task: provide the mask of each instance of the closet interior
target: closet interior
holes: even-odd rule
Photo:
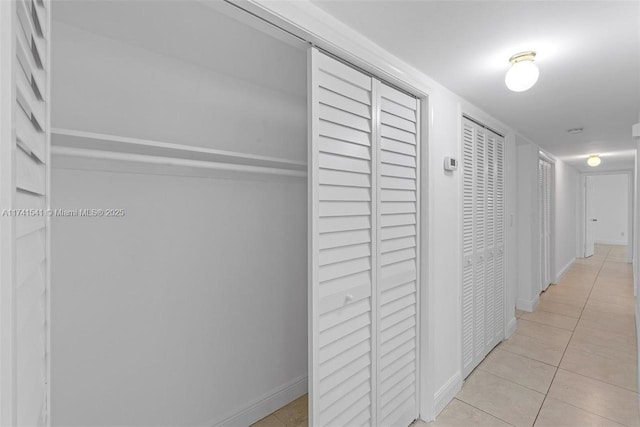
[[[113,216],[57,216],[52,219],[51,333],[52,423],[58,425],[240,425],[251,421],[251,406],[274,394],[272,411],[307,392],[307,45],[224,2],[174,1],[75,1],[51,3],[53,19],[52,167],[51,182],[52,208],[63,210],[97,209],[112,210]]]
[[[319,51],[228,3],[182,2],[57,2],[53,6],[52,172],[51,207],[62,212],[104,212],[100,215],[64,215],[52,217],[51,328],[52,425],[247,425],[308,392],[313,425],[408,425],[418,417],[419,209],[420,108],[418,99]]]

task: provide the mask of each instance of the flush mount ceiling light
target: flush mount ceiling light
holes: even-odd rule
[[[597,154],[591,154],[588,159],[587,162],[587,164],[591,167],[597,167],[601,162],[600,156]]]
[[[537,82],[539,75],[539,71],[534,61],[536,53],[532,51],[525,52],[522,52],[512,56],[510,59],[511,67],[507,72],[505,78],[505,84],[511,91],[518,92],[522,92],[528,90]]]

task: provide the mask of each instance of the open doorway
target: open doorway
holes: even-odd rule
[[[596,248],[601,247],[615,246],[626,260],[630,259],[629,237],[631,233],[630,196],[630,174],[625,172],[585,176],[584,257],[590,257],[598,254]]]

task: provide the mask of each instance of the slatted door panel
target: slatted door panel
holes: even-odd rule
[[[375,108],[371,78],[311,48],[310,109],[312,113],[310,155],[310,195],[311,199],[310,222],[312,228],[310,238],[311,265],[310,350],[311,399],[310,414],[314,426],[374,425],[375,323],[373,307],[376,303],[374,289],[376,206],[373,171],[375,160],[372,113]]]
[[[47,208],[48,168],[48,91],[47,84],[49,4],[35,0],[16,0],[15,5],[15,89],[16,99],[14,112],[16,143],[14,165],[15,177],[14,209],[34,209],[33,215],[16,217],[15,251],[16,313],[16,415],[17,425],[44,425],[47,421],[47,266],[47,222],[42,212]]]
[[[462,192],[463,196],[462,203],[462,248],[463,252],[462,267],[462,362],[463,377],[466,377],[474,368],[474,311],[475,306],[474,291],[474,260],[475,249],[474,245],[475,237],[474,211],[475,207],[475,188],[474,184],[475,168],[475,142],[476,128],[472,123],[465,119],[463,123],[462,168]]]
[[[418,104],[416,99],[377,81],[378,104],[380,108],[378,171],[379,192],[378,205],[378,246],[380,263],[378,285],[379,316],[378,327],[378,426],[409,426],[417,417],[417,357],[418,343],[417,324],[418,302],[418,160]]]
[[[505,153],[504,138],[496,135],[495,146],[496,155],[495,158],[495,227],[495,249],[494,272],[495,270],[494,289],[495,300],[494,307],[494,344],[503,340],[505,335],[505,309],[504,305],[505,291],[505,255],[504,251],[505,245],[505,183],[504,185],[505,171],[504,159]]]
[[[474,204],[475,224],[474,246],[476,255],[474,265],[474,357],[476,361],[481,360],[485,354],[485,345],[486,321],[485,314],[486,310],[485,287],[486,279],[485,275],[486,257],[486,229],[487,225],[486,210],[486,172],[487,166],[486,157],[487,135],[484,129],[477,127],[476,132],[474,160],[475,160],[475,200]]]
[[[485,269],[485,326],[486,330],[485,339],[485,344],[487,354],[493,348],[494,344],[495,316],[495,306],[496,302],[495,287],[495,271],[494,267],[495,257],[495,245],[496,235],[495,212],[496,174],[496,135],[491,132],[487,132],[486,139],[486,197],[485,201],[486,213],[486,246]]]

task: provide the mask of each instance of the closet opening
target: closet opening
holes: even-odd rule
[[[52,3],[52,147],[51,208],[75,212],[90,209],[114,212],[107,216],[58,216],[51,218],[51,344],[51,425],[246,425],[307,393],[307,44],[223,2],[179,1],[73,1]]]
[[[419,390],[425,382],[419,366],[426,339],[420,327],[427,319],[424,288],[427,274],[420,261],[426,254],[426,151],[419,148],[426,139],[426,102],[335,58],[326,57],[303,40],[227,2],[175,1],[93,1],[52,2],[51,111],[51,208],[68,214],[51,217],[51,402],[51,425],[247,425],[310,393],[310,417],[316,425],[346,424],[407,425],[419,416]]]

